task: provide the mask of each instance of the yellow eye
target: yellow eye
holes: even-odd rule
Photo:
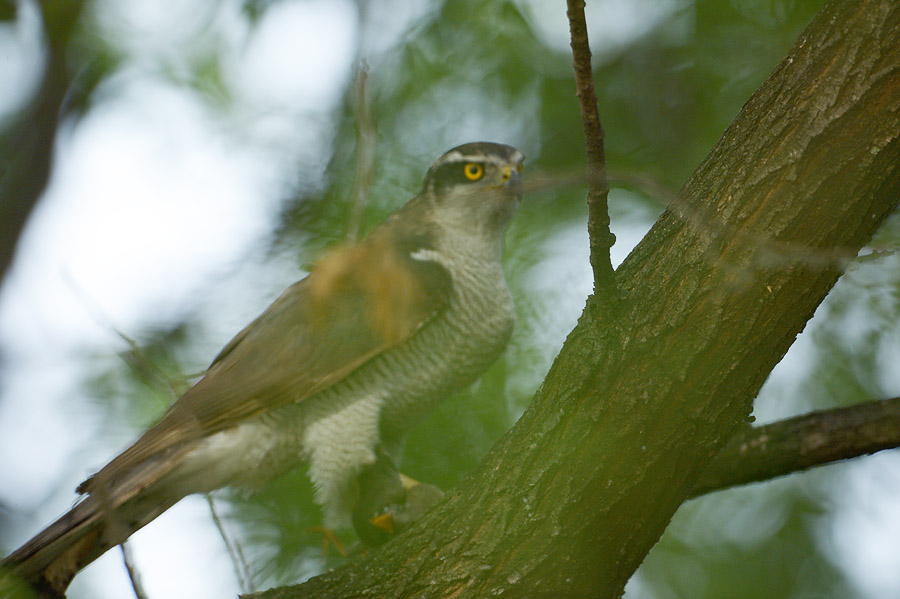
[[[467,163],[464,168],[464,173],[466,178],[471,181],[476,181],[480,179],[484,174],[484,170],[482,165],[477,163]]]

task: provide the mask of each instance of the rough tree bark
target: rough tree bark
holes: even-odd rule
[[[753,96],[668,209],[616,273],[621,299],[614,314],[601,312],[598,297],[589,298],[583,314],[525,415],[496,445],[484,462],[410,531],[357,562],[297,586],[268,591],[255,597],[616,597],[720,449],[746,425],[756,393],[851,259],[897,206],[900,195],[900,5],[893,0],[847,0],[828,3],[770,77]]]

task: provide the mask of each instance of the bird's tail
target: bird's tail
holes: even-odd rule
[[[125,480],[113,485],[96,478],[89,480],[88,492],[73,508],[0,562],[0,574],[10,574],[26,582],[43,598],[64,598],[65,591],[74,576],[81,570],[111,548],[124,542],[129,536],[154,519],[183,497],[183,493],[172,493],[172,485],[158,484],[172,470],[172,463],[167,461],[145,464]]]

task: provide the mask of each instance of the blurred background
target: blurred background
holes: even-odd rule
[[[84,0],[45,29],[37,2],[0,2],[0,169],[8,175],[18,168],[19,139],[34,121],[56,55],[65,67],[59,124],[52,127],[52,170],[0,289],[0,551],[5,555],[71,506],[76,485],[135,439],[235,334],[329,247],[346,239],[351,220],[360,134],[372,136],[374,147],[364,232],[416,193],[426,169],[444,150],[467,141],[488,140],[514,144],[527,154],[527,174],[566,175],[584,168],[582,132],[574,91],[564,4],[537,0]],[[586,10],[610,172],[614,264],[621,262],[818,10],[819,0],[594,0]],[[714,494],[685,504],[626,590],[629,599],[782,597],[883,599],[900,595],[900,453],[893,451],[765,483]],[[507,235],[506,269],[518,310],[518,326],[507,354],[473,387],[451,398],[411,434],[402,470],[416,478],[450,489],[522,413],[576,319],[591,288],[583,187],[557,186],[528,197]],[[189,497],[132,538],[131,549],[149,598],[220,597],[300,580],[345,562],[334,549],[323,555],[319,513],[302,470],[250,496],[224,491],[213,496],[220,522],[236,549],[229,553],[204,497]],[[896,255],[900,225],[892,219],[862,260],[843,277],[764,388],[755,408],[757,423],[900,393],[900,261]],[[118,551],[111,551],[74,580],[70,598],[119,598],[133,595]],[[370,125],[360,125],[359,72],[364,63]],[[17,197],[0,197],[0,220],[11,216]],[[354,543],[353,531],[338,531],[345,543]]]

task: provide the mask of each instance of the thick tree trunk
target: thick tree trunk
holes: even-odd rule
[[[259,597],[616,597],[725,442],[747,422],[756,393],[846,266],[897,205],[900,195],[900,4],[892,0],[846,0],[827,4],[781,64],[746,105],[661,219],[616,273],[622,298],[616,314],[600,313],[601,302],[593,296],[526,414],[497,444],[482,465],[410,531],[356,563],[294,587],[269,591]]]

